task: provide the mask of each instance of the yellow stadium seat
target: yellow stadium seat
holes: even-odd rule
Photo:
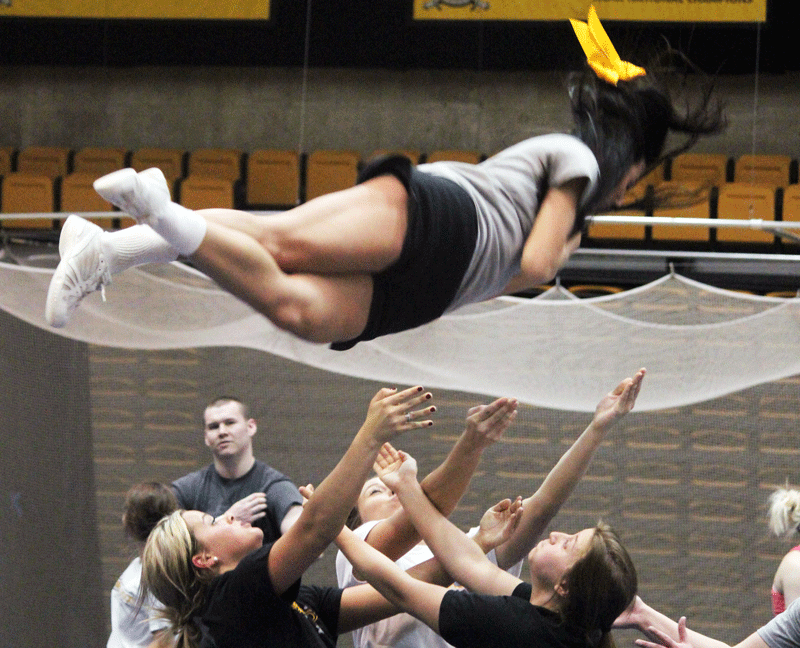
[[[720,186],[726,182],[728,165],[730,159],[727,155],[719,154],[685,153],[677,156],[672,160],[670,168],[670,180],[675,181],[694,181],[707,183],[714,186]]]
[[[235,149],[207,148],[205,149],[198,149],[190,152],[188,158],[188,170],[187,175],[201,176],[217,178],[233,181],[240,180],[242,175],[243,152]]]
[[[354,186],[356,182],[360,163],[360,156],[356,151],[348,150],[319,150],[311,153],[308,157],[306,179],[306,199],[309,200],[332,192],[342,190]]]
[[[44,213],[56,211],[56,193],[54,180],[44,175],[37,175],[19,172],[12,172],[3,178],[0,193],[0,210],[4,213]],[[12,219],[3,221],[3,227],[7,229],[52,229],[54,225],[54,219],[46,218],[34,219]]]
[[[787,155],[742,155],[735,162],[734,181],[738,183],[747,183],[759,185],[769,185],[775,187],[784,187],[789,184],[790,176],[791,158]]]
[[[646,225],[629,224],[595,223],[591,221],[588,231],[588,237],[593,240],[610,240],[645,241]],[[647,185],[640,181],[627,192],[624,199],[625,204],[632,203],[642,199],[646,195]],[[606,215],[615,216],[646,216],[645,211],[640,209],[623,209],[608,210]]]
[[[75,172],[64,177],[61,183],[61,212],[99,212],[114,211],[114,206],[99,196],[93,187],[94,180],[98,177],[96,173]],[[114,227],[114,217],[101,217],[92,220],[102,227],[108,229]]]
[[[117,148],[87,147],[79,150],[75,153],[73,161],[73,172],[80,173],[93,174],[96,178],[120,169],[125,167],[128,154],[127,149],[121,148]]]
[[[300,197],[300,175],[301,157],[299,153],[293,150],[262,149],[253,151],[248,155],[246,164],[247,172],[246,192],[245,199],[248,207],[273,208],[288,208],[298,204]]]
[[[472,150],[448,149],[433,150],[427,155],[426,162],[449,161],[463,162],[467,163],[476,164],[480,162],[482,156],[478,151]]]
[[[684,226],[676,225],[664,225],[652,224],[651,234],[653,241],[700,241],[705,242],[709,241],[709,227]],[[700,218],[707,219],[711,218],[710,202],[707,196],[701,202],[679,207],[658,207],[653,210],[653,217],[690,218]],[[661,189],[667,192],[674,189],[679,195],[683,193],[691,193],[701,188],[700,183],[670,181],[662,184]]]
[[[235,182],[229,179],[196,175],[190,175],[179,182],[179,201],[181,205],[191,209],[224,208],[229,209],[235,208]]]
[[[155,167],[161,169],[168,182],[172,183],[185,176],[185,162],[188,155],[187,152],[181,149],[167,148],[142,148],[132,152],[130,164],[137,171],[142,171],[148,168]]]
[[[17,160],[17,171],[34,175],[44,176],[53,179],[67,175],[70,171],[72,153],[71,149],[62,147],[26,147],[19,152]]]
[[[730,183],[720,187],[718,200],[717,215],[718,219],[750,219],[775,220],[775,189],[771,186],[755,185],[744,183]],[[716,239],[720,242],[763,243],[774,243],[774,234],[756,229],[735,227],[737,228],[718,228],[716,232]]]

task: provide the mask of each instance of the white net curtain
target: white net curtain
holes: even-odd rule
[[[648,386],[636,404],[639,411],[673,408],[716,398],[748,387],[800,373],[800,300],[763,297],[721,290],[672,274],[633,290],[598,298],[578,299],[558,286],[534,299],[500,298],[464,309],[421,328],[360,344],[348,352],[333,352],[325,346],[305,343],[283,332],[201,274],[185,265],[177,264],[137,268],[115,276],[103,302],[98,292],[89,296],[66,328],[52,332],[93,344],[136,349],[160,349],[220,346],[254,348],[332,372],[394,384],[422,384],[427,387],[515,397],[534,406],[576,411],[592,411],[603,391],[643,365],[649,370]],[[0,307],[28,323],[47,329],[43,316],[46,290],[58,257],[54,247],[5,247],[0,263]]]

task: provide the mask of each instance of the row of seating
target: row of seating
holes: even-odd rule
[[[666,181],[698,181],[717,186],[732,182],[767,185],[776,188],[798,183],[798,160],[786,155],[761,155],[747,154],[735,158],[722,154],[684,153],[661,165],[649,173],[642,184],[656,184]]]
[[[223,207],[253,209],[283,209],[314,197],[353,185],[363,160],[356,151],[315,151],[306,156],[295,151],[264,149],[247,153],[232,149],[204,149],[194,150],[148,148],[131,151],[120,148],[88,148],[75,151],[57,147],[30,147],[17,151],[8,147],[0,149],[0,213],[96,212],[110,211],[114,208],[95,193],[91,182],[100,175],[128,166],[141,170],[154,166],[161,168],[171,185],[174,199],[190,208]],[[786,156],[742,156],[734,161],[730,156],[687,153],[654,170],[628,194],[632,202],[652,190],[688,192],[713,185],[706,198],[681,208],[626,211],[627,215],[800,221],[800,187],[797,183],[797,162]],[[667,241],[706,243],[731,241],[770,244],[776,241],[774,235],[749,228],[719,228],[601,224],[591,224],[588,238],[602,243],[617,241],[624,243]],[[484,157],[476,151],[441,150],[425,156],[416,151],[400,151],[415,162],[442,160],[479,161]],[[3,220],[4,229],[58,229],[58,221],[44,218],[36,220]],[[130,221],[117,218],[100,222],[107,227],[127,226]],[[754,184],[747,175],[761,180]]]
[[[131,151],[121,148],[85,148],[74,152],[66,147],[29,147],[17,151],[10,147],[0,148],[0,175],[3,179],[0,195],[0,212],[108,211],[113,208],[92,191],[91,182],[101,175],[126,167],[142,170],[154,166],[162,170],[171,185],[175,199],[190,208],[221,207],[255,209],[281,209],[291,207],[304,201],[355,184],[358,171],[363,163],[359,152],[348,150],[319,150],[307,155],[288,150],[264,149],[247,152],[231,149],[202,149],[187,151],[179,149],[145,148]],[[416,151],[400,151],[415,162],[447,159],[477,163],[484,157],[476,151],[438,150],[426,155]]]
[[[646,192],[658,191],[667,195],[688,196],[687,203],[677,207],[655,207],[648,209],[623,209],[610,215],[703,219],[732,220],[746,220],[759,219],[767,223],[794,222],[800,223],[800,183],[776,189],[769,185],[756,185],[743,182],[732,182],[709,188],[696,182],[665,181],[656,186],[649,185],[631,190],[627,197],[632,201],[641,199]],[[589,225],[588,234],[589,239],[605,244],[616,242],[626,245],[636,242],[655,243],[663,242],[694,243],[701,247],[707,244],[745,243],[760,246],[771,246],[780,242],[786,245],[798,245],[789,237],[776,237],[775,233],[751,227],[722,226],[717,227],[665,224],[613,224],[596,222]],[[785,230],[800,236],[800,229],[791,228]],[[691,200],[692,195],[700,196]]]

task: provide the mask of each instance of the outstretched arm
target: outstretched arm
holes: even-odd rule
[[[478,593],[505,595],[510,595],[521,581],[498,567],[486,558],[481,548],[456,527],[435,508],[425,495],[416,479],[416,462],[409,456],[402,453],[404,460],[396,470],[380,476],[384,483],[395,491],[413,523],[431,550],[452,577],[467,588]]]
[[[438,633],[438,620],[441,601],[447,590],[444,586],[423,582],[397,567],[390,559],[360,539],[350,529],[344,528],[337,538],[336,543],[361,577],[371,584],[346,588],[343,593],[340,614],[340,631],[359,627],[401,611],[408,612],[425,623]],[[382,599],[375,596],[375,591],[381,595]]]
[[[658,619],[658,625],[669,626],[666,631],[653,626],[648,627],[648,634],[654,637],[655,641],[637,639],[635,643],[642,648],[730,648],[727,644],[690,630],[686,626],[686,618],[682,616],[677,624],[671,621],[667,624],[663,619]],[[735,648],[769,648],[758,633],[754,633],[735,646]]]
[[[275,542],[269,554],[269,574],[275,592],[280,595],[290,587],[338,534],[361,489],[382,444],[402,432],[432,425],[432,421],[426,418],[434,409],[425,403],[432,397],[419,386],[399,392],[393,389],[381,389],[371,401],[366,419],[344,456],[316,490],[315,496],[308,501],[296,523]],[[409,411],[415,417],[410,420],[405,416]]]
[[[590,424],[558,462],[535,493],[523,501],[524,510],[519,526],[510,539],[496,550],[498,565],[505,569],[522,559],[536,543],[547,526],[570,495],[586,471],[595,452],[615,423],[633,408],[645,374],[645,369],[641,369],[632,377],[624,380],[600,401]]]
[[[471,408],[468,412],[465,429],[442,464],[422,480],[421,487],[434,506],[445,516],[449,516],[463,495],[479,462],[484,450],[499,439],[516,417],[518,403],[516,399],[500,398],[489,404]],[[403,555],[419,542],[420,536],[403,509],[375,525],[366,539],[369,544],[394,560]]]

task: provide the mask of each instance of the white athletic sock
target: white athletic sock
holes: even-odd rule
[[[205,219],[196,212],[174,202],[169,202],[157,211],[151,220],[153,229],[162,236],[182,255],[189,256],[195,252],[202,242],[206,234],[207,226]]]
[[[111,274],[116,274],[134,266],[150,263],[168,263],[178,258],[179,252],[162,237],[147,225],[137,225],[114,232],[102,232],[101,237],[101,244],[103,253]]]

